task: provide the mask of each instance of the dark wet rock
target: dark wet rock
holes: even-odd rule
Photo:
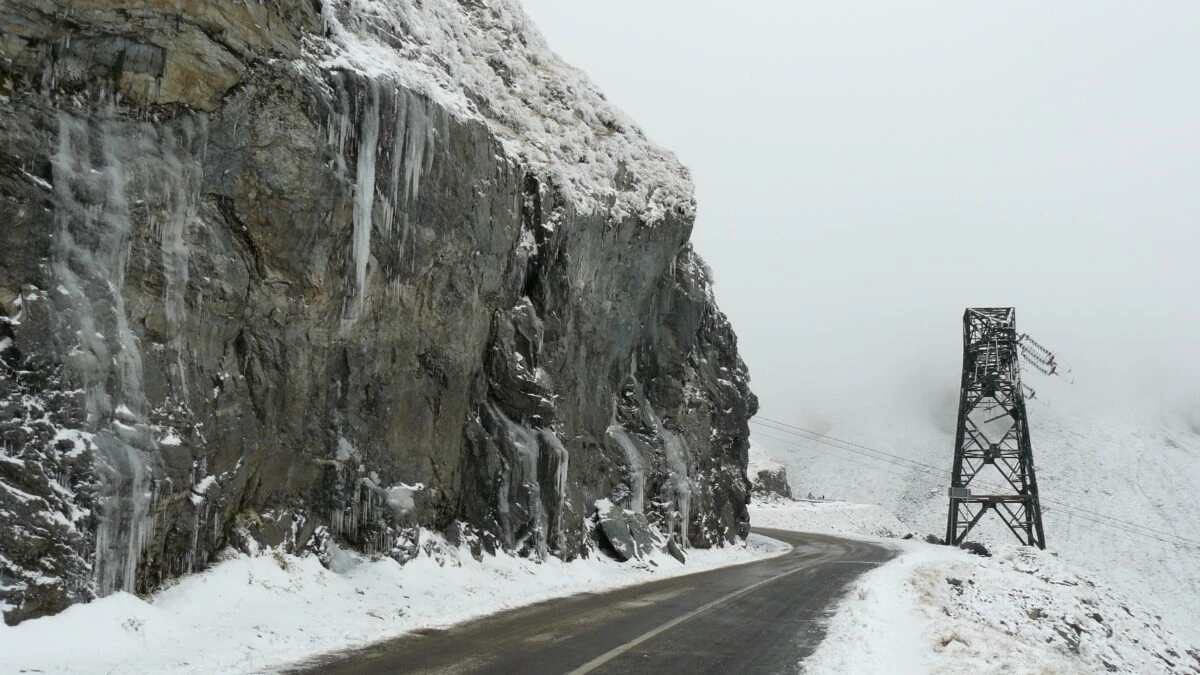
[[[674,539],[672,539],[667,541],[666,552],[681,563],[686,563],[686,555]]]
[[[793,497],[787,477],[786,468],[781,466],[774,469],[760,469],[752,479],[752,485],[755,493],[763,495],[774,495],[788,499]]]
[[[958,547],[973,554],[985,557],[990,557],[991,555],[990,551],[982,543],[971,541],[967,541],[960,544]]]
[[[1062,639],[1067,649],[1072,653],[1077,655],[1081,653],[1081,639],[1082,631],[1081,627],[1068,621],[1065,621],[1054,625],[1054,630]]]

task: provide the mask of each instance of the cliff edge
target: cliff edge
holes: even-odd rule
[[[224,0],[13,0],[0,9],[0,468],[0,611],[10,625],[115,591],[148,592],[166,579],[201,568],[226,547],[272,546],[329,557],[341,546],[404,560],[419,548],[421,528],[437,529],[481,552],[498,548],[570,558],[590,551],[596,501],[606,499],[643,515],[681,547],[721,545],[748,533],[747,421],[756,409],[732,329],[713,301],[709,271],[688,244],[695,209],[688,173],[549,49],[514,0],[289,3]]]

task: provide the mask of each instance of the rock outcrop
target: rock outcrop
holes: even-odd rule
[[[747,420],[756,407],[731,327],[712,301],[710,273],[688,244],[695,209],[686,171],[549,50],[512,0],[289,3],[222,0],[12,0],[0,8],[0,506],[0,610],[10,624],[118,590],[147,593],[165,579],[201,568],[226,546],[247,542],[317,552],[331,543],[404,560],[416,550],[421,528],[472,534],[487,547],[570,558],[589,550],[587,520],[602,497],[643,515],[681,547],[719,545],[748,533]]]
[[[749,451],[748,474],[754,495],[769,499],[777,498],[792,499],[793,495],[788,480],[786,468],[780,463],[769,455],[765,449],[753,444]]]

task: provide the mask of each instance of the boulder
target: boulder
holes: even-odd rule
[[[606,499],[597,501],[596,505],[597,531],[600,536],[599,541],[601,550],[608,552],[619,561],[623,562],[633,559],[640,559],[662,548],[662,540],[653,529],[643,514],[623,509]]]

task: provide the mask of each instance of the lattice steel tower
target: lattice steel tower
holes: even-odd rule
[[[994,510],[1023,544],[1045,549],[1045,539],[1025,406],[1025,397],[1020,378],[1021,341],[1015,329],[1015,310],[1011,308],[968,308],[964,315],[964,344],[962,376],[946,540],[949,545],[961,545],[973,528],[989,510]],[[974,480],[990,466],[994,468],[974,486],[983,490],[981,495],[972,490]],[[998,486],[981,483],[990,477],[1002,480]]]

